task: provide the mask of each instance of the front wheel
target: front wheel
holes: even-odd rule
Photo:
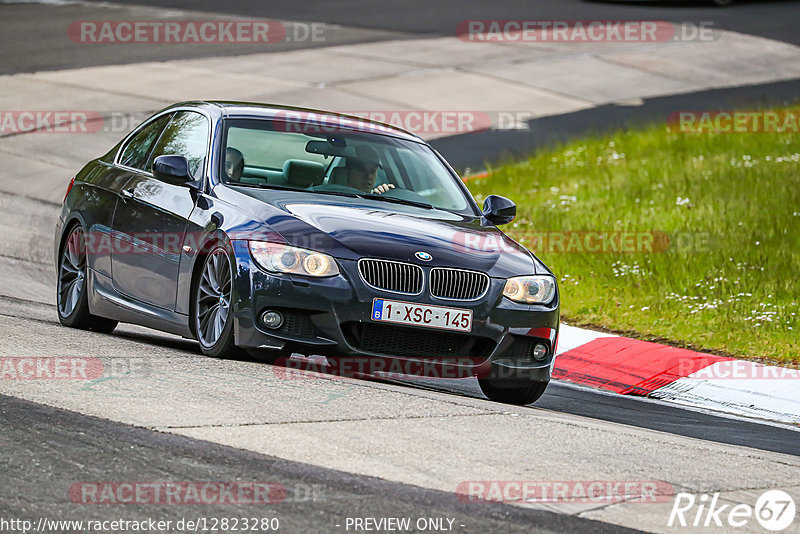
[[[232,303],[233,285],[233,274],[230,257],[227,248],[221,244],[217,244],[202,259],[202,266],[194,288],[193,301],[193,312],[194,330],[202,351],[206,355],[218,358],[232,356],[237,352],[234,344]]]
[[[479,378],[478,381],[482,391],[491,401],[517,405],[527,405],[536,402],[544,393],[549,382],[537,381],[520,381],[516,384],[501,383],[494,379],[488,378]]]
[[[60,253],[58,272],[57,291],[57,307],[60,323],[65,326],[105,333],[111,333],[116,327],[119,322],[109,319],[92,315],[89,313],[88,297],[87,270],[87,259],[84,230],[80,225],[76,224],[71,229]]]

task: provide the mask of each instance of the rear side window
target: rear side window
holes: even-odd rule
[[[151,150],[154,144],[171,117],[170,113],[151,122],[138,132],[128,143],[123,150],[118,164],[140,170],[144,170]]]
[[[186,157],[189,163],[189,169],[192,175],[196,176],[197,171],[201,169],[207,153],[210,127],[209,123],[205,116],[199,113],[186,111],[187,112],[177,112],[159,139],[148,160],[148,171],[156,157],[163,155],[178,155]]]

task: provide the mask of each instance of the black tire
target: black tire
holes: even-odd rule
[[[199,269],[192,290],[192,322],[194,334],[204,355],[219,358],[241,357],[242,353],[235,345],[233,330],[234,318],[232,308],[233,282],[233,272],[229,249],[223,243],[215,243],[198,260]]]
[[[73,224],[66,233],[67,237],[62,245],[59,255],[56,296],[57,308],[60,323],[66,327],[77,328],[102,333],[110,333],[119,325],[117,321],[90,314],[88,302],[87,268],[84,230],[80,224]]]
[[[535,381],[520,381],[518,385],[513,385],[510,387],[500,387],[499,383],[490,378],[478,378],[479,385],[486,397],[493,401],[507,404],[520,405],[527,405],[536,402],[544,393],[549,382]],[[508,386],[506,382],[503,386]]]

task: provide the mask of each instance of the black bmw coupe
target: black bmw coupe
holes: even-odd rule
[[[555,277],[535,256],[496,228],[513,220],[517,207],[505,197],[488,196],[481,211],[458,175],[434,149],[410,132],[359,118],[313,110],[230,102],[189,102],[175,105],[154,114],[102,157],[89,162],[69,183],[55,234],[58,316],[63,325],[110,333],[119,322],[133,323],[195,339],[205,355],[223,357],[242,351],[268,359],[292,354],[323,355],[331,362],[349,359],[351,368],[370,373],[387,369],[373,363],[391,361],[410,374],[434,372],[447,376],[477,376],[482,390],[491,400],[528,405],[543,394],[550,378],[559,329],[559,294]]]

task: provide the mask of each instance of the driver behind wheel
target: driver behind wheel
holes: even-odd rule
[[[360,190],[374,194],[381,194],[395,187],[393,184],[381,184],[375,187],[378,168],[382,168],[377,151],[370,147],[362,145],[356,148],[356,157],[346,159],[347,178],[349,186]]]

